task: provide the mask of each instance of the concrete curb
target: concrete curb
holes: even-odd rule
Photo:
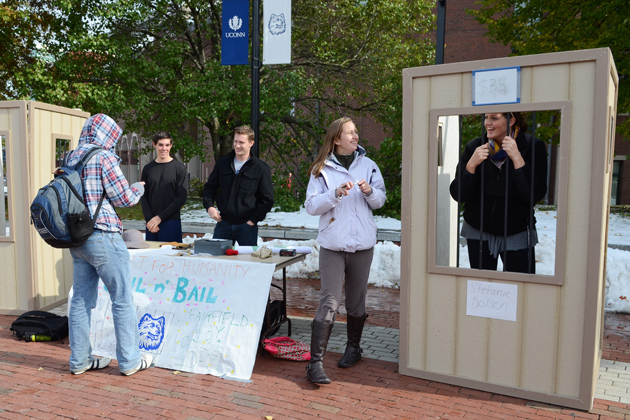
[[[259,226],[259,236],[264,238],[297,240],[308,240],[317,239],[317,229],[295,228],[288,228],[264,226]],[[204,234],[209,233],[213,233],[214,229],[215,223],[192,223],[182,222],[182,229],[185,234],[199,233]],[[401,239],[401,232],[393,230],[378,230],[377,237],[377,241],[390,241],[400,243]],[[145,222],[136,220],[127,220],[122,222],[125,230],[132,229],[143,231],[145,230]],[[630,251],[630,245],[607,244],[609,248],[618,249],[626,251]],[[460,243],[465,246],[465,239],[460,237]]]
[[[309,240],[316,239],[318,233],[316,229],[296,228],[288,228],[268,226],[259,226],[259,236],[265,238],[299,240]],[[188,223],[184,221],[182,224],[182,230],[185,234],[198,233],[206,234],[207,233],[213,233],[214,229],[215,223]],[[377,241],[385,241],[400,242],[400,231],[388,230],[378,230],[377,237]],[[122,222],[125,230],[132,229],[143,231],[145,230],[145,222],[136,220],[127,220]]]

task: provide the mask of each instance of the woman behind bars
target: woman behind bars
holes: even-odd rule
[[[532,207],[545,196],[547,189],[547,156],[545,143],[526,134],[527,124],[519,112],[486,114],[484,118],[485,134],[467,143],[457,168],[456,177],[450,186],[451,196],[457,201],[464,204],[464,220],[460,234],[466,239],[471,268],[496,270],[500,254],[505,271],[529,273],[535,273],[535,261],[534,246],[538,241]]]
[[[347,311],[347,346],[344,354],[338,363],[339,367],[347,368],[355,365],[361,358],[360,340],[367,315],[365,305],[369,273],[376,241],[377,228],[372,215],[372,210],[382,207],[386,200],[384,181],[377,165],[367,157],[364,149],[358,145],[359,136],[355,125],[350,118],[341,118],[334,121],[328,129],[324,143],[309,171],[310,177],[305,208],[309,215],[320,215],[317,241],[320,247],[319,262],[321,285],[318,308],[312,323],[311,360],[307,367],[307,378],[316,384],[329,384],[331,381],[324,371],[323,358],[340,303],[345,279],[345,304]]]

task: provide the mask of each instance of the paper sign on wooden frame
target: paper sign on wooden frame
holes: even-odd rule
[[[469,279],[467,283],[467,302],[466,315],[473,316],[512,321],[516,321],[518,289],[517,285],[502,283],[478,281]]]
[[[508,68],[486,70],[477,70],[472,72],[472,90],[473,106],[520,103],[520,81],[521,71],[520,67],[510,67]]]

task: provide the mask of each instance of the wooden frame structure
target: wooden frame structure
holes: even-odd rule
[[[400,361],[401,374],[523,398],[582,409],[591,409],[602,346],[607,228],[613,156],[618,77],[610,49],[599,49],[486,60],[403,70],[403,148]],[[439,115],[537,110],[558,109],[562,114],[559,171],[556,264],[553,276],[535,275],[455,268],[436,264],[437,253],[450,251],[437,249],[437,213],[453,211],[437,200],[437,188],[448,184],[448,173],[438,175],[438,159],[442,157],[438,137]],[[516,322],[466,315],[467,285],[470,279],[516,285],[518,292]],[[472,71],[506,68],[520,66],[520,103],[472,107]]]

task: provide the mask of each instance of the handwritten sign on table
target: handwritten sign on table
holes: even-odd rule
[[[485,282],[473,280],[468,280],[467,287],[467,303],[466,314],[470,316],[475,316],[512,321],[516,321],[517,307],[518,287],[512,284]]]
[[[171,369],[248,381],[251,376],[258,347],[258,342],[275,264],[243,262],[218,258],[176,257],[154,252],[143,251],[131,255],[130,269],[140,333],[140,350],[154,355],[156,366]],[[109,294],[101,281],[96,308],[92,310],[91,341],[94,354],[115,358],[115,339]]]
[[[515,103],[520,103],[520,67],[511,67],[509,68],[473,71],[472,76],[472,90],[473,106]]]

